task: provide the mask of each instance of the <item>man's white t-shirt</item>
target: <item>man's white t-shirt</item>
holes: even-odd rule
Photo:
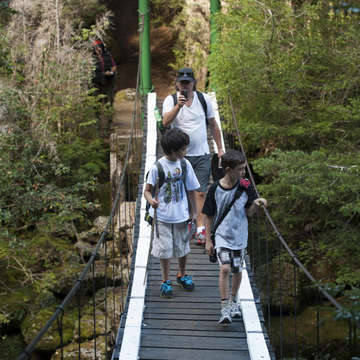
[[[168,223],[179,223],[187,221],[189,218],[189,207],[184,185],[181,178],[182,172],[180,159],[175,162],[169,160],[164,156],[158,160],[161,164],[164,170],[165,180],[159,191],[158,197],[159,203],[157,210],[157,220]],[[186,180],[185,178],[186,189],[189,191],[198,189],[200,185],[189,161],[185,159],[187,169]],[[155,187],[158,174],[157,166],[154,164],[149,173],[147,179],[147,183]],[[149,212],[153,218],[154,213],[154,209],[151,206]]]
[[[194,90],[194,97],[190,107],[184,105],[180,110],[171,125],[182,129],[190,138],[190,143],[187,149],[186,156],[198,156],[210,153],[207,138],[207,131],[204,111],[196,92]],[[163,115],[173,109],[174,105],[174,101],[171,94],[165,98],[163,105]],[[207,105],[207,119],[214,118],[214,114],[210,96],[204,93],[204,97]]]

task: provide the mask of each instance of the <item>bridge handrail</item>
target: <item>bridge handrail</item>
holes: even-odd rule
[[[81,286],[87,274],[94,262],[99,252],[100,247],[102,246],[108,234],[116,212],[124,185],[127,166],[129,162],[131,147],[134,135],[135,125],[137,110],[137,106],[139,95],[139,70],[138,68],[136,91],[133,114],[131,122],[131,130],[127,146],[127,150],[125,160],[116,194],[109,217],[105,227],[100,236],[96,246],[89,260],[75,284],[47,322],[42,328],[38,334],[16,359],[19,360],[29,359],[32,352],[38,343],[54,322],[64,311],[66,307],[71,300],[77,293]]]
[[[263,206],[262,207],[265,214],[274,231],[282,244],[293,260],[300,268],[308,278],[328,300],[339,310],[343,312],[351,314],[347,311],[328,293],[310,273],[301,262],[294,253],[289,246],[279,231],[273,220],[270,215],[269,211]],[[236,116],[232,100],[231,94],[229,89],[228,94],[229,100],[232,113],[232,118],[235,128],[237,137],[243,154],[246,160],[248,173],[253,184],[255,188],[256,193],[259,197],[259,194],[249,165],[247,159],[244,149],[238,125],[236,120]]]

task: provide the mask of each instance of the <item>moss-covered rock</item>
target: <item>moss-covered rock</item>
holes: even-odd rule
[[[94,277],[95,283],[95,289],[96,291],[105,287],[105,284],[118,286],[121,284],[127,284],[129,276],[129,269],[125,262],[122,266],[118,265],[118,262],[115,262],[115,266],[111,263],[105,262],[101,260],[95,262],[94,276],[90,271],[85,277],[84,286],[89,288],[93,286],[92,282]]]
[[[0,349],[1,359],[4,360],[12,360],[16,358],[21,352],[22,350],[25,346],[22,338],[20,334],[16,334],[18,335],[3,336],[1,339],[0,344]]]
[[[36,336],[51,317],[56,310],[55,305],[32,313],[28,314],[21,325],[21,332],[26,343],[30,343]],[[35,349],[40,351],[53,352],[60,346],[60,338],[57,321],[56,320],[47,332],[46,332],[37,345]],[[77,317],[77,313],[74,311],[66,311],[62,319],[62,326],[63,344],[68,344],[72,341]]]
[[[64,265],[53,270],[56,274],[56,280],[50,288],[51,291],[58,296],[64,296],[72,289],[84,268],[85,265],[77,262],[73,262]]]
[[[92,244],[96,244],[100,238],[101,235],[104,230],[109,218],[108,216],[99,216],[94,220],[93,227],[88,230],[84,231],[79,234],[80,239],[85,242]]]
[[[96,338],[96,355],[94,348],[94,340],[89,341],[87,342],[81,343],[80,352],[80,358],[83,360],[107,360],[106,353],[105,338],[102,336]],[[58,349],[51,358],[51,360],[79,360],[79,343],[73,343],[61,349],[63,350]],[[109,345],[107,348],[108,352],[110,351]]]
[[[89,308],[89,311],[81,317],[80,324],[80,341],[88,340],[94,338],[94,318],[95,320],[95,328],[96,334],[103,334],[105,329],[105,315],[102,311],[96,310],[94,315],[92,309]],[[73,341],[78,341],[79,337],[79,333],[78,324],[76,324],[74,331]],[[109,327],[109,322],[107,322],[107,323]]]
[[[114,321],[119,320],[121,315],[123,311],[122,304],[125,300],[126,292],[126,288],[124,285],[123,288],[119,287],[108,287],[107,289],[103,289],[99,290],[96,294],[96,303],[97,308],[104,312],[107,310],[108,317],[115,317]],[[104,305],[106,300],[106,306]]]
[[[10,291],[5,291],[0,294],[0,334],[3,334],[16,331],[20,329],[21,323],[25,316],[30,302],[34,300],[35,294],[32,290],[24,287],[20,288]]]

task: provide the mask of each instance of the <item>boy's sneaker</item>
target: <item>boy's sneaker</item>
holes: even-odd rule
[[[196,232],[195,239],[195,244],[199,246],[204,246],[206,242],[206,236],[205,229],[204,229],[200,232]]]
[[[195,285],[193,281],[192,282],[192,277],[188,275],[184,275],[183,277],[178,276],[177,278],[177,282],[182,285],[182,286],[185,290],[192,291],[194,289]]]
[[[230,311],[231,315],[231,318],[239,318],[241,317],[241,313],[240,304],[237,303],[232,301],[230,305],[231,309]]]
[[[227,324],[231,324],[232,320],[231,319],[231,306],[232,305],[228,304],[226,306],[221,309],[221,316],[219,321],[217,322],[220,324],[226,325]]]
[[[166,280],[168,281],[163,282],[160,287],[161,295],[161,296],[171,298],[173,294],[173,290],[172,285],[170,280]]]

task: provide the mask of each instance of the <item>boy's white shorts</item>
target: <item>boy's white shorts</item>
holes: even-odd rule
[[[154,235],[151,254],[155,257],[166,259],[175,258],[179,258],[184,256],[190,252],[189,238],[190,236],[189,228],[187,223],[178,223],[172,224],[159,221],[158,222],[159,238],[157,238],[156,233],[156,226],[154,229]]]

